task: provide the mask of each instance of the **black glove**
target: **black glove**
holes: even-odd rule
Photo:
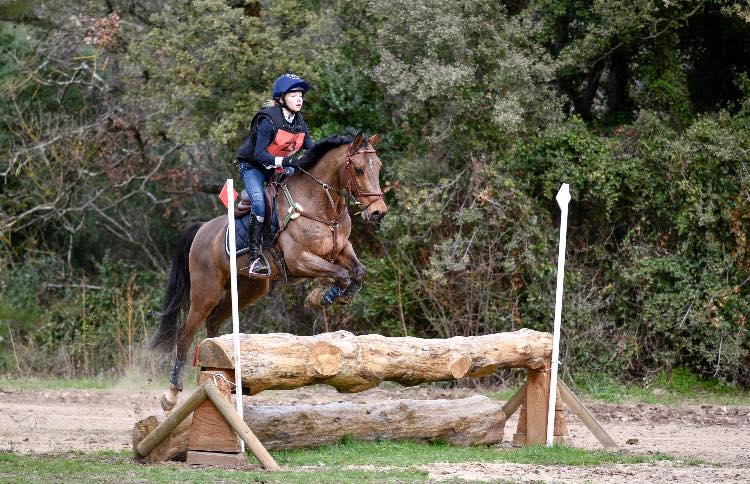
[[[289,157],[284,157],[282,161],[282,167],[290,167],[295,168],[299,167],[299,166],[300,161],[298,157],[287,156]]]

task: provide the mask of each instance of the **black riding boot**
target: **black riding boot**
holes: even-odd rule
[[[258,221],[252,213],[249,218],[248,242],[249,248],[249,273],[261,276],[268,276],[270,272],[270,268],[265,258],[262,253],[262,222]]]

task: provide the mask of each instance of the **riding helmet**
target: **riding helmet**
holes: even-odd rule
[[[275,99],[282,97],[289,92],[295,90],[301,90],[303,93],[309,90],[311,87],[308,83],[298,76],[294,74],[287,73],[280,76],[275,80],[273,87],[273,92],[272,97]]]

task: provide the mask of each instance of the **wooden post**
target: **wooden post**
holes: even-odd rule
[[[520,412],[516,431],[512,438],[512,445],[519,447],[531,444],[544,444],[546,440],[547,411],[549,387],[549,369],[539,371],[529,370],[528,381],[503,407],[509,417],[520,405]],[[556,402],[553,440],[555,444],[567,442],[568,433],[564,418],[560,388],[556,392],[558,396]],[[529,388],[533,382],[536,388],[532,389],[532,401],[537,400],[533,407],[528,405]],[[532,427],[536,433],[532,439],[530,436]]]
[[[193,465],[209,465],[242,466],[247,465],[247,456],[242,452],[238,437],[210,399],[206,399],[203,403],[196,408],[193,417],[188,444],[187,463]],[[215,385],[215,390],[230,398],[234,376],[233,371],[220,369],[218,370],[204,370],[199,375],[199,383],[203,386],[208,384]]]
[[[550,388],[549,383],[549,368],[546,364],[545,367],[539,370],[528,369],[527,374],[526,408],[527,414],[527,444],[542,444],[546,443],[547,408]]]
[[[235,411],[230,403],[220,391],[212,383],[207,383],[205,387],[209,399],[212,401],[231,427],[250,449],[261,464],[266,470],[280,470],[278,465],[262,444]]]
[[[141,456],[146,456],[158,445],[191,413],[203,402],[206,400],[207,393],[203,385],[186,400],[180,405],[172,411],[172,413],[145,438],[136,446],[136,452]]]

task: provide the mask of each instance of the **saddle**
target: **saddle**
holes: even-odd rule
[[[285,269],[283,255],[274,245],[279,233],[279,220],[276,207],[277,185],[283,181],[284,175],[275,174],[265,188],[264,193],[265,215],[262,229],[263,249],[269,251],[272,259],[279,267]],[[248,238],[249,220],[251,209],[251,200],[245,189],[241,191],[239,204],[235,207],[235,239],[238,258],[250,251],[247,242]],[[248,263],[246,255],[241,261],[237,260],[242,273],[248,267],[242,267]],[[225,239],[225,250],[229,255],[229,232],[227,227]]]

